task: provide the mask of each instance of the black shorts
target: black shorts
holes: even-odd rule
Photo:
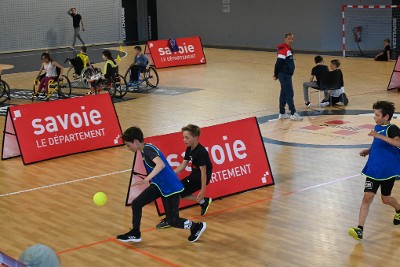
[[[368,177],[367,176],[365,183],[365,187],[364,192],[372,192],[376,194],[377,191],[380,186],[381,188],[381,194],[384,196],[390,196],[392,191],[393,185],[394,187],[395,178],[391,178],[386,180],[375,180]]]
[[[184,192],[183,190],[180,194],[181,198],[188,196],[201,189],[201,174],[195,174],[191,173],[190,175],[181,180],[182,183],[184,187]],[[208,185],[210,181],[210,178],[207,178],[206,183]]]

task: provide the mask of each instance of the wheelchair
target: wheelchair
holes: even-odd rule
[[[10,89],[9,85],[5,81],[1,79],[1,75],[0,78],[0,103],[2,103],[6,101],[11,99],[10,94]]]
[[[38,92],[38,87],[41,81],[45,76],[45,74],[43,74],[35,79],[33,87],[33,92],[31,98],[32,103],[36,99],[34,98],[42,99],[46,101],[49,101],[53,93],[57,93],[58,97],[58,98],[62,99],[69,98],[71,94],[71,85],[70,81],[67,76],[63,75],[60,78],[60,70],[61,69],[57,68],[57,72],[58,76],[57,78],[49,81],[47,91],[47,95],[44,87],[41,92]]]
[[[126,87],[126,90],[124,91],[122,96],[124,96],[127,92],[128,91],[134,91],[135,87],[138,88],[141,84],[145,83],[147,87],[156,88],[159,82],[159,77],[157,72],[153,65],[149,65],[138,70],[138,80],[137,82],[133,84],[129,82]],[[130,81],[131,74],[133,65],[131,65],[127,70],[125,74],[124,78],[126,81]]]
[[[126,93],[124,94],[122,93],[126,91],[126,82],[123,76],[119,75],[118,73],[118,69],[117,69],[111,78],[101,78],[100,77],[98,81],[93,81],[94,85],[94,87],[90,90],[94,90],[89,93],[90,94],[110,93],[111,98],[115,98],[113,97],[119,98],[123,97]],[[96,74],[97,75],[101,75],[101,71],[100,73]]]
[[[82,61],[79,57],[74,57],[76,58],[68,58],[63,62],[65,63],[69,61],[69,62],[72,66],[68,69],[66,77],[67,76],[68,77],[70,81],[77,81],[81,87],[88,88],[89,88],[89,80],[92,76],[98,74],[96,73],[101,73],[100,69],[96,68],[94,68],[94,69],[89,66],[83,66],[83,62]]]

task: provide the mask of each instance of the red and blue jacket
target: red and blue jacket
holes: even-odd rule
[[[285,73],[289,75],[293,75],[295,68],[293,54],[293,50],[285,43],[283,43],[277,46],[278,51],[277,54],[277,59],[274,70],[274,77],[278,77],[278,74],[282,72],[283,73]]]

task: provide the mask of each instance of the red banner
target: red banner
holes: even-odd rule
[[[177,45],[178,51],[173,52],[170,46],[169,40],[148,41],[147,44],[148,49],[150,50],[151,58],[156,68],[161,68],[184,65],[205,64],[206,60],[203,50],[202,44],[199,35],[194,37],[180,38],[175,39]]]
[[[206,189],[206,197],[218,198],[242,192],[249,190],[274,184],[274,182],[269,163],[256,118],[253,117],[245,119],[203,128],[201,130],[200,143],[208,150],[213,166],[213,171],[210,183]],[[168,160],[172,168],[176,168],[183,160],[184,154],[186,147],[182,140],[182,132],[177,132],[171,134],[146,138],[145,143],[151,143],[159,148]],[[164,210],[161,199],[156,200],[157,211],[160,215],[164,214]],[[180,208],[187,207],[197,203],[183,200],[180,203]],[[179,176],[181,179],[187,176],[191,170],[189,165]]]
[[[24,164],[26,164],[72,154],[104,148],[122,145],[121,130],[117,116],[111,98],[107,93],[98,95],[53,101],[49,102],[41,102],[24,105],[11,106],[8,110],[5,129],[11,129],[9,123],[12,123]],[[8,146],[12,147],[15,142],[3,142],[3,155],[2,159],[4,159],[4,151],[9,151]],[[11,140],[13,139],[5,136],[4,140]],[[9,134],[5,131],[5,135]]]

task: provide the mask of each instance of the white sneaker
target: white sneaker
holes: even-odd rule
[[[299,115],[297,114],[299,113],[294,113],[294,114],[290,116],[290,120],[297,121],[301,121],[304,119]]]
[[[279,114],[278,119],[289,119],[290,117],[290,115],[285,113],[286,114]]]
[[[319,105],[320,107],[324,107],[330,105],[329,99],[328,101],[322,101]]]

